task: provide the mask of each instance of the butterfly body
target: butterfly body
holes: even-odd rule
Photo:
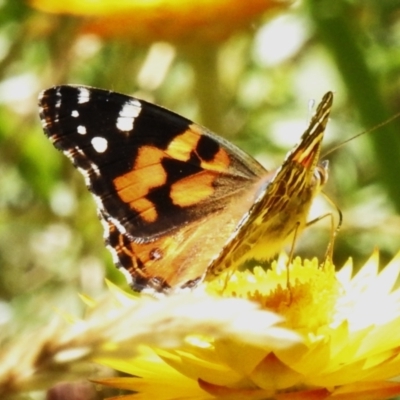
[[[166,292],[194,287],[205,278],[217,275],[222,269],[235,267],[248,258],[271,258],[295,232],[300,232],[304,227],[312,200],[326,179],[327,166],[319,162],[320,147],[332,100],[332,93],[325,95],[301,141],[287,156],[281,167],[273,173],[267,171],[254,159],[224,139],[180,116],[162,108],[135,98],[104,90],[79,86],[58,86],[42,92],[39,99],[43,128],[55,147],[63,151],[81,172],[96,201],[105,231],[105,240],[117,266],[126,271],[133,289]]]

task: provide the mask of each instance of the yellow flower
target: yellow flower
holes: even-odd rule
[[[135,376],[102,380],[103,384],[139,392],[122,398],[126,400],[155,399],[159,400],[188,399],[274,399],[287,400],[310,399],[388,399],[400,394],[400,384],[394,380],[400,371],[400,290],[392,288],[400,273],[400,255],[378,273],[378,255],[376,252],[354,277],[351,260],[337,274],[328,260],[321,268],[316,260],[302,262],[297,258],[290,267],[289,288],[287,283],[286,260],[282,258],[267,271],[257,268],[252,271],[236,272],[205,284],[204,307],[199,304],[191,311],[204,317],[210,312],[210,321],[214,320],[218,313],[211,303],[219,304],[220,300],[250,300],[266,310],[271,310],[285,319],[278,327],[272,322],[266,329],[267,337],[262,341],[257,320],[266,322],[260,317],[244,319],[241,308],[237,309],[238,321],[231,320],[233,310],[226,308],[225,320],[230,320],[230,327],[223,333],[214,328],[207,330],[206,319],[201,324],[202,330],[198,335],[193,330],[176,349],[158,345],[143,347],[135,357],[97,358],[97,361]],[[296,341],[282,327],[301,337],[301,341]]]
[[[222,40],[238,29],[249,26],[252,21],[272,9],[287,8],[293,2],[286,0],[249,0],[245,2],[241,0],[200,0],[196,1],[186,0],[125,0],[121,1],[105,0],[74,0],[65,2],[53,0],[30,0],[33,6],[43,11],[54,13],[62,13],[88,17],[84,30],[104,36],[131,38],[147,43],[155,40],[182,40],[186,42],[191,39],[210,40]]]
[[[87,314],[82,320],[67,314],[38,329],[30,330],[3,329],[0,333],[0,398],[14,398],[25,392],[43,390],[58,382],[87,378],[93,371],[93,365],[90,360],[105,360],[122,370],[129,364],[131,359],[138,360],[143,345],[160,348],[181,348],[188,342],[196,340],[194,334],[222,339],[226,337],[235,338],[245,344],[270,342],[274,348],[282,348],[299,341],[298,335],[278,326],[282,319],[274,314],[261,309],[254,303],[241,299],[214,298],[203,293],[184,293],[178,296],[170,296],[160,300],[145,296],[137,297],[123,292],[111,284],[111,291],[98,301],[82,296],[88,308]],[[251,324],[252,336],[243,337]],[[167,374],[162,372],[159,379],[169,379]],[[151,373],[158,372],[152,364]],[[13,333],[10,337],[6,336],[9,331]]]

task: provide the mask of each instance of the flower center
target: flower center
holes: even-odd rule
[[[289,268],[289,285],[288,285],[286,261],[282,257],[277,262],[273,262],[269,270],[265,270],[260,267],[256,267],[251,271],[239,271],[221,276],[218,280],[208,283],[208,290],[217,295],[227,297],[238,297],[257,302],[261,307],[282,315],[285,319],[285,326],[297,330],[317,333],[319,327],[329,326],[334,316],[336,302],[340,293],[340,285],[335,276],[334,266],[327,260],[323,266],[319,266],[317,259],[301,261],[298,257],[293,261]]]

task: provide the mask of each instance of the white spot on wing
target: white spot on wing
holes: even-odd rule
[[[81,87],[82,88],[78,88],[78,103],[81,104],[88,102],[90,99],[90,92],[87,88]]]
[[[91,143],[94,149],[99,153],[103,153],[107,150],[108,146],[108,142],[105,138],[101,137],[94,137],[93,139],[92,137]]]
[[[82,135],[85,135],[87,132],[86,127],[82,125],[79,125],[77,128],[77,132]]]
[[[141,103],[137,100],[133,99],[126,102],[120,111],[119,116],[117,120],[117,125],[116,123],[118,129],[125,132],[133,130],[134,121],[136,117],[140,114],[141,108]]]
[[[71,112],[71,116],[75,118],[77,118],[79,116],[79,112],[76,110],[74,110]]]

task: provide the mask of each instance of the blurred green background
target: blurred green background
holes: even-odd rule
[[[126,9],[116,10],[113,1],[99,1],[96,6],[80,2],[2,0],[0,6],[0,327],[15,315],[26,316],[39,323],[53,305],[68,310],[79,308],[78,292],[94,295],[102,293],[105,276],[124,285],[103,245],[102,232],[93,201],[80,175],[63,155],[55,150],[43,134],[38,116],[37,97],[40,90],[60,83],[77,83],[115,90],[158,103],[200,123],[237,144],[258,159],[269,169],[279,166],[288,150],[297,142],[310,116],[310,98],[318,101],[327,90],[335,91],[335,100],[324,144],[325,152],[349,138],[380,123],[400,111],[400,0],[310,0],[302,2],[277,2],[249,0],[244,4],[236,0],[198,1],[195,8],[190,1],[132,2]],[[329,155],[330,177],[325,192],[343,212],[345,222],[335,244],[334,260],[339,267],[350,255],[358,266],[363,264],[376,246],[380,249],[383,263],[387,263],[400,248],[400,118],[339,148]],[[327,218],[306,230],[295,252],[308,257],[324,255],[332,231]],[[314,216],[326,211],[330,205],[317,201]]]

